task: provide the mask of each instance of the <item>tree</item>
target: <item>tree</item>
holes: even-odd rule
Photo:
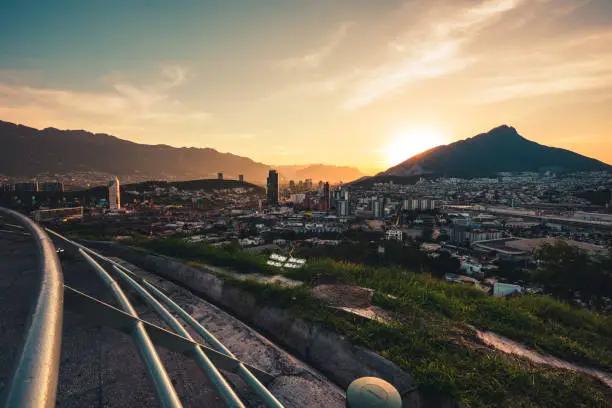
[[[456,257],[452,257],[450,253],[444,251],[439,253],[439,256],[431,261],[430,266],[431,275],[440,278],[444,277],[448,273],[455,273],[459,270],[460,266],[460,262]]]
[[[593,303],[605,296],[612,296],[612,254],[605,256],[593,257],[583,249],[569,244],[562,240],[558,240],[552,244],[546,244],[536,250],[535,257],[540,264],[534,277],[535,281],[543,285],[546,291],[566,300],[573,300],[577,295],[584,301]]]

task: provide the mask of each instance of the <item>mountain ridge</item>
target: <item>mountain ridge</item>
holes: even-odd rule
[[[503,172],[546,171],[562,172],[612,170],[611,166],[598,160],[581,155],[566,149],[542,145],[521,136],[515,128],[507,125],[502,125],[488,131],[463,140],[433,148],[409,158],[403,162],[377,174],[377,176],[408,176],[434,174],[448,176],[469,177],[488,176]]]
[[[243,174],[245,179],[257,182],[265,182],[269,169],[282,167],[257,162],[250,158],[229,153],[220,152],[213,148],[175,147],[164,144],[141,144],[104,133],[96,133],[85,130],[61,130],[54,127],[48,127],[41,130],[31,127],[0,120],[0,167],[0,173],[9,176],[24,176],[33,177],[41,173],[64,173],[90,171],[120,175],[141,175],[150,179],[192,179],[215,178],[218,172],[223,172],[225,177],[237,178],[239,174]],[[289,177],[281,173],[282,178],[289,179],[294,177],[327,180],[331,182],[342,181],[341,173],[359,172],[357,169],[327,165],[303,165],[299,171]]]

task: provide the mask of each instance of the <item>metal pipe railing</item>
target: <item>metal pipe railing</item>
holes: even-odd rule
[[[193,355],[196,363],[215,386],[228,406],[234,408],[244,408],[244,405],[226,380],[198,345],[194,343],[193,348]],[[113,265],[114,270],[151,306],[152,306],[161,318],[174,330],[181,336],[190,340],[195,341],[189,333],[173,315],[146,290],[126,273],[115,265]]]
[[[138,276],[128,269],[119,263],[85,246],[71,240],[61,235],[54,231],[48,229],[47,231],[89,253],[111,264],[116,268],[135,278],[158,298],[190,325],[200,336],[212,345],[214,349],[232,358],[237,358],[234,354],[210,332],[180,306],[162,292],[156,287],[144,279]],[[283,404],[275,397],[242,362],[238,367],[238,373],[253,389],[262,399],[268,407],[277,408],[284,408]]]
[[[167,373],[156,350],[145,329],[143,323],[139,321],[135,321],[133,331],[133,335],[139,352],[146,366],[155,388],[159,401],[163,407],[171,408],[180,408],[182,405]],[[137,313],[120,287],[107,271],[88,254],[83,249],[79,248],[81,254],[94,269],[107,287],[111,290],[123,310],[135,318],[138,318]]]
[[[156,287],[142,278],[141,280],[142,285],[151,292],[184,320],[203,338],[216,350],[232,358],[236,358],[234,354],[221,342],[195,319],[175,302]],[[259,395],[264,401],[267,406],[277,408],[285,408],[242,362],[238,368],[238,373]],[[123,269],[131,273],[131,272],[121,265],[118,266],[114,265],[115,269]]]
[[[25,341],[11,380],[6,390],[3,402],[6,407],[50,408],[55,406],[56,400],[61,344],[63,317],[63,277],[59,260],[53,243],[46,233],[34,222],[20,213],[0,207],[0,213],[18,220],[31,234],[35,239],[39,254],[40,287],[33,312],[30,318]]]
[[[214,349],[232,358],[236,358],[234,354],[210,332],[206,329],[195,319],[156,287],[144,279],[139,277],[117,262],[96,252],[53,231],[48,229],[47,231],[87,252],[96,257],[110,263],[116,268],[137,279],[145,288],[149,290],[184,320],[203,338],[212,345]],[[274,408],[285,408],[278,400],[242,362],[238,368],[238,373],[256,392],[262,399],[267,406]]]

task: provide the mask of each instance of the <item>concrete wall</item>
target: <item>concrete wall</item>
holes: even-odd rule
[[[296,318],[283,309],[259,305],[252,294],[215,276],[210,270],[196,268],[169,257],[144,253],[114,243],[89,241],[82,243],[98,250],[109,256],[119,257],[139,267],[182,285],[265,333],[271,339],[320,371],[342,388],[346,389],[352,381],[360,377],[371,376],[382,378],[395,386],[402,396],[404,408],[430,407],[441,408],[456,408],[458,404],[446,397],[423,395],[417,391],[411,375],[392,362],[365,348],[353,344],[342,336],[312,323]]]

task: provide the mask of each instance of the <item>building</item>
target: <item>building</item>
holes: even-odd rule
[[[239,182],[244,182],[244,175],[242,174],[241,173],[238,177]]]
[[[223,180],[223,173],[221,172],[220,171],[217,175],[217,179],[219,180]]]
[[[54,181],[56,182],[44,182],[39,184],[39,190],[40,192],[53,193],[60,193],[64,191],[64,187],[62,182],[58,181]]]
[[[278,205],[279,199],[279,178],[278,174],[276,170],[270,170],[268,175],[266,187],[267,187],[267,200],[269,205]]]
[[[119,181],[117,177],[109,181],[108,186],[109,206],[111,210],[117,210],[121,208],[120,199],[120,185]]]
[[[34,181],[35,182],[30,182],[16,183],[14,186],[14,191],[17,193],[34,193],[38,192],[38,182]]]
[[[291,202],[298,205],[304,203],[304,202],[306,198],[306,194],[304,193],[295,193],[290,195],[289,200]]]
[[[472,243],[483,241],[495,240],[500,239],[504,236],[501,230],[484,229],[480,229],[462,226],[455,225],[451,230],[450,238],[452,242],[463,244],[467,242]]]
[[[14,190],[14,185],[10,184],[0,184],[0,191],[9,192],[15,191]]]
[[[378,197],[372,197],[372,214],[373,218],[377,219],[378,218],[382,218],[383,214],[384,205],[383,204],[383,200],[382,200]]]
[[[522,294],[524,290],[521,286],[517,285],[509,284],[507,283],[495,282],[493,288],[493,297],[503,297],[515,294]]]
[[[329,182],[325,182],[323,186],[323,197],[324,207],[326,210],[331,208],[331,203],[330,186]]]
[[[406,197],[402,202],[402,210],[409,211],[434,211],[437,207],[437,200],[429,198],[424,198]]]
[[[386,231],[385,235],[387,240],[391,240],[402,241],[403,237],[403,233],[402,230],[395,228]]]
[[[348,200],[340,200],[336,201],[336,211],[338,216],[348,216],[349,214],[349,204]]]

